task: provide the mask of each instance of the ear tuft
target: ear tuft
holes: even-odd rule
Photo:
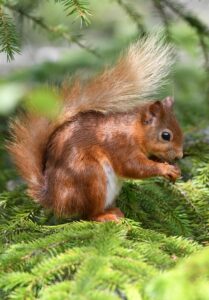
[[[166,97],[163,101],[162,99],[162,102],[164,106],[164,107],[168,108],[172,108],[174,103],[174,98],[170,96]]]

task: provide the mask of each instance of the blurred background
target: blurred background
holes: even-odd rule
[[[179,1],[162,0],[142,1],[130,0],[80,1],[80,6],[76,7],[73,1],[35,1],[25,0],[19,1],[2,1],[1,12],[9,17],[8,24],[9,29],[2,26],[2,33],[6,29],[10,34],[11,42],[2,35],[0,43],[7,42],[0,56],[0,113],[7,116],[12,113],[28,88],[38,84],[60,84],[64,78],[70,78],[71,74],[86,78],[90,77],[97,72],[104,66],[113,63],[121,50],[128,46],[131,42],[149,32],[162,30],[169,41],[174,44],[176,59],[175,68],[171,74],[169,86],[162,91],[162,95],[173,95],[177,102],[177,109],[180,120],[186,129],[196,126],[202,126],[208,117],[208,88],[209,60],[208,56],[209,40],[209,4],[207,0]],[[11,84],[10,88],[6,85]]]

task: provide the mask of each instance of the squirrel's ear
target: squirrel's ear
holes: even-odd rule
[[[170,96],[166,97],[166,98],[162,100],[162,102],[164,106],[164,107],[168,108],[172,108],[174,103],[174,98]]]
[[[158,115],[161,111],[162,109],[162,105],[161,101],[155,101],[154,103],[150,104],[149,109],[150,114],[152,114],[154,116]]]
[[[152,124],[156,117],[157,116],[161,113],[162,109],[162,105],[161,101],[155,101],[155,102],[150,104],[147,108],[147,109],[142,118],[142,120],[143,124],[147,125],[148,124]]]

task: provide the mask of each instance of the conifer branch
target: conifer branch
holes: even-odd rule
[[[175,2],[177,1],[163,0],[155,0],[159,2],[159,3],[163,3],[176,14],[184,20],[191,26],[195,28],[198,32],[209,37],[209,29],[206,24],[202,21],[196,16],[191,12],[186,10],[184,6],[179,3]]]
[[[16,30],[11,18],[3,11],[2,6],[0,6],[0,52],[2,52],[6,53],[7,57],[7,61],[10,61],[14,59],[15,52],[16,53],[20,53],[20,51],[18,39]]]
[[[84,22],[85,25],[89,25],[90,23],[89,15],[90,16],[92,15],[91,12],[91,11],[88,6],[88,1],[80,0],[55,0],[55,2],[58,2],[63,4],[67,13],[67,15],[72,15],[77,14],[77,17],[75,18],[80,18],[81,22],[81,27]]]
[[[27,12],[19,7],[14,6],[9,4],[4,4],[5,7],[18,13],[23,17],[29,20],[30,20],[35,24],[46,31],[55,35],[55,36],[64,38],[68,42],[77,44],[79,47],[83,49],[97,57],[100,57],[100,55],[93,49],[89,47],[88,47],[78,40],[75,36],[71,36],[67,31],[66,33],[66,29],[61,27],[62,26],[51,26],[45,23],[42,18],[37,17]]]

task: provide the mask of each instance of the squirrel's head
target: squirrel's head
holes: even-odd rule
[[[165,100],[152,102],[144,106],[144,110],[141,121],[144,128],[144,139],[145,149],[149,156],[157,158],[163,161],[167,161],[169,162],[183,157],[183,133],[173,112],[173,105],[174,101],[172,97],[166,97]]]

